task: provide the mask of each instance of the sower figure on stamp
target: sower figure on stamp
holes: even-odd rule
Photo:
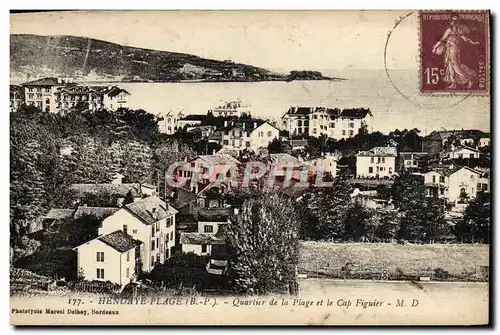
[[[459,22],[458,16],[454,15],[451,20],[449,29],[448,27],[440,40],[433,46],[432,52],[439,55],[443,54],[444,50],[444,63],[445,71],[444,82],[449,83],[448,89],[455,89],[459,85],[468,85],[468,88],[471,88],[476,77],[476,72],[470,69],[465,65],[461,63],[460,56],[460,46],[463,41],[475,45],[480,43],[472,40],[466,36],[469,32],[469,28],[465,25]]]

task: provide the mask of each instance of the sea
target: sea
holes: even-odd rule
[[[252,116],[277,120],[292,106],[319,106],[345,108],[369,108],[373,115],[370,125],[371,131],[379,131],[387,133],[395,129],[409,129],[418,128],[424,136],[435,130],[468,129],[477,129],[490,132],[490,98],[485,96],[463,95],[432,96],[419,94],[419,70],[383,70],[321,70],[322,75],[347,79],[331,81],[253,82],[177,83],[118,83],[132,94],[129,99],[130,107],[136,109],[140,108],[157,115],[183,110],[185,114],[205,114],[209,109],[222,105],[225,101],[240,100],[245,104],[251,105]]]

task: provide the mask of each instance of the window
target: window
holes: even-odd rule
[[[436,176],[432,176],[432,182],[435,183],[436,181]]]
[[[463,154],[458,154],[458,156],[461,160],[463,158]]]
[[[45,102],[46,104],[50,104],[50,100],[48,97]]]
[[[130,272],[129,268],[126,268],[126,278],[129,278],[130,276]]]
[[[97,252],[96,254],[97,262],[104,262],[104,252]]]
[[[159,252],[156,256],[156,263],[160,263],[160,255]]]
[[[154,256],[151,256],[151,266],[153,267],[155,265],[154,260]]]
[[[369,167],[368,170],[368,171],[371,175],[373,172],[373,167]]]
[[[371,163],[374,163],[374,157],[371,157]]]
[[[158,222],[155,224],[156,228],[157,233],[158,232],[160,227],[159,228],[159,223]]]
[[[28,90],[29,92],[33,92],[33,87],[29,87]]]
[[[123,232],[126,234],[128,234],[128,226],[127,225],[123,225]]]
[[[251,142],[250,141],[246,141],[246,147],[250,147],[251,146]]]
[[[267,137],[272,137],[272,131],[268,131],[267,135],[269,136]]]
[[[127,262],[130,261],[130,251],[127,252],[126,260]]]
[[[474,154],[470,154],[470,157],[471,159],[474,158]]]
[[[104,279],[104,270],[105,269],[99,268],[97,270],[97,278],[100,279]]]
[[[137,229],[133,229],[132,232],[133,234],[137,234]]]
[[[207,245],[203,244],[201,246],[201,251],[202,253],[206,253],[207,251]]]
[[[349,128],[354,128],[354,123],[352,122],[350,123],[349,124]]]
[[[166,227],[167,229],[170,225],[170,220],[172,219],[168,218],[166,220]]]
[[[41,92],[41,88],[39,87],[37,87],[37,92]]]
[[[333,122],[331,122],[330,125],[331,128],[335,128],[335,123]]]
[[[314,127],[312,133],[315,134],[317,133],[317,129],[315,128]]]
[[[159,241],[159,238],[156,239],[156,244],[158,247],[158,249],[160,245]]]
[[[205,225],[204,228],[204,233],[213,233],[213,226],[211,225]]]
[[[353,130],[349,130],[349,136],[353,136],[354,135],[354,131]]]
[[[223,145],[229,145],[229,141],[227,140],[223,140]]]
[[[346,130],[342,130],[342,135],[346,135]]]
[[[155,240],[152,240],[151,243],[151,250],[154,251],[155,249]]]
[[[170,234],[170,238],[173,242],[174,238],[174,234],[173,230]]]
[[[385,164],[385,157],[383,157],[381,159],[383,164],[384,162]]]
[[[406,161],[406,165],[412,165],[412,161]]]
[[[165,243],[166,245],[169,241],[169,234],[166,234],[165,239]]]
[[[151,227],[151,233],[154,238],[155,235],[155,228],[153,224]]]
[[[31,99],[35,98],[34,97],[34,95],[32,94],[28,94],[28,98]]]
[[[440,182],[443,183],[445,182],[445,180],[444,176],[440,176],[439,179]]]

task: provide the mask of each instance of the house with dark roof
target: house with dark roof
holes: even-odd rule
[[[37,107],[43,111],[48,112],[56,112],[57,110],[56,94],[59,88],[68,85],[75,85],[59,78],[51,77],[47,77],[23,83],[22,85],[24,92],[24,101],[26,105],[31,105]]]
[[[256,152],[262,148],[267,148],[270,142],[279,138],[279,134],[280,130],[273,125],[266,121],[258,119],[240,119],[231,121],[230,123],[226,122],[226,124],[221,130],[221,141],[220,143],[224,149],[230,149],[238,151],[247,150]]]
[[[128,101],[130,93],[126,90],[117,86],[110,86],[104,93],[102,102],[104,107],[108,110],[112,111],[116,110],[120,108],[128,108],[129,106]]]
[[[103,220],[102,224],[98,231],[99,236],[105,235],[115,231],[120,230],[134,239],[142,242],[140,249],[140,256],[143,271],[148,272],[152,270],[157,264],[162,264],[173,254],[176,244],[176,232],[175,227],[177,210],[169,204],[166,203],[156,196],[150,196],[125,205],[114,213]]]
[[[109,110],[115,110],[119,108],[128,108],[128,100],[130,93],[126,90],[117,86],[93,86],[81,85],[73,82],[72,80],[52,77],[47,77],[23,83],[22,86],[24,93],[22,97],[26,104],[35,106],[46,112],[64,112],[76,107],[78,103],[87,103],[90,110],[95,110],[103,107]]]
[[[87,280],[108,281],[122,285],[125,285],[135,280],[136,276],[135,270],[136,268],[136,253],[140,248],[142,243],[121,230],[117,230],[104,235],[101,235],[96,238],[72,249],[77,252],[77,264],[78,274]]]
[[[368,129],[370,117],[374,117],[369,108],[353,108],[340,110],[339,108],[315,107],[291,107],[282,117],[281,122],[281,129],[288,131],[290,135],[304,135],[316,137],[324,135],[331,138],[338,139],[353,137],[358,134],[361,129]]]
[[[360,151],[356,156],[356,176],[359,178],[378,178],[391,177],[395,174],[396,166],[397,148],[389,146],[385,147],[375,147],[367,151]]]
[[[478,149],[463,145],[459,145],[461,146],[451,146],[450,150],[444,153],[444,158],[455,159],[479,159],[481,153]]]
[[[449,202],[455,204],[459,201],[466,201],[475,198],[478,192],[483,190],[483,188],[488,189],[488,185],[484,186],[482,184],[489,184],[489,178],[481,178],[481,172],[466,166],[450,166],[433,167],[434,169],[424,174],[424,183],[426,187],[428,196],[443,198]]]

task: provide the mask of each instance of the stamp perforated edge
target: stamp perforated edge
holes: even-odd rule
[[[491,12],[489,9],[475,10],[469,10],[459,9],[455,10],[451,9],[446,10],[442,9],[437,10],[433,9],[427,10],[418,10],[418,53],[419,65],[418,70],[419,90],[419,94],[423,96],[450,97],[448,96],[462,96],[464,97],[469,96],[490,97],[491,77],[491,36],[490,31],[491,23],[490,18]],[[422,91],[422,84],[422,48],[421,15],[425,12],[437,12],[472,13],[486,13],[487,20],[486,39],[488,42],[488,48],[486,54],[486,63],[488,67],[486,72],[487,78],[487,90],[474,90],[452,91]]]

